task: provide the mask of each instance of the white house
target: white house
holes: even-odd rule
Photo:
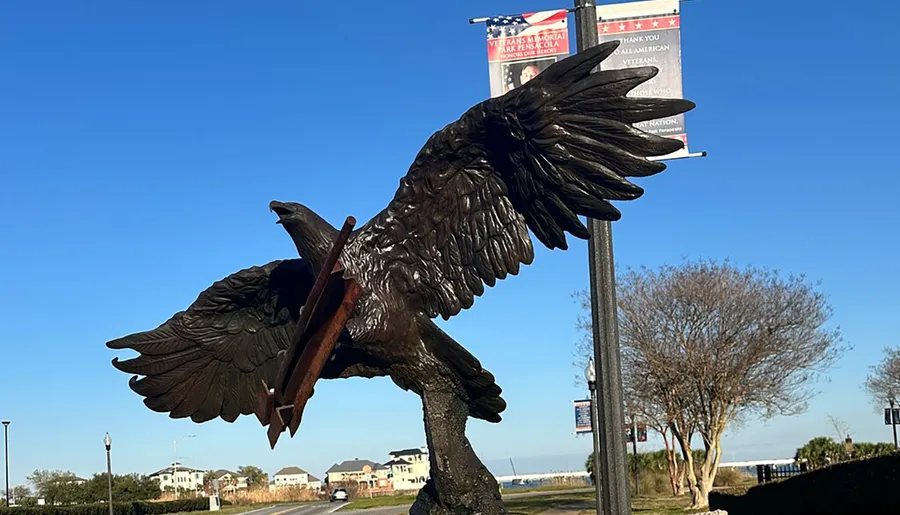
[[[295,466],[289,466],[281,469],[273,475],[273,482],[270,486],[271,489],[290,487],[297,487],[315,489],[321,489],[321,481],[311,475],[307,471]]]
[[[182,466],[180,463],[176,462],[170,466],[153,473],[149,475],[150,478],[158,481],[161,490],[165,491],[168,488],[176,489],[184,491],[196,491],[202,489],[204,482],[204,471]]]
[[[239,489],[245,489],[249,487],[248,478],[238,473],[223,469],[218,469],[213,474],[213,479],[217,480],[219,484],[219,491],[222,492],[232,493]]]
[[[392,459],[383,465],[390,468],[392,485],[394,490],[420,490],[430,475],[430,464],[427,450],[423,448],[412,448],[389,452]]]

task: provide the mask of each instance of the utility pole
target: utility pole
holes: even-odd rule
[[[631,515],[627,462],[627,445],[621,433],[625,423],[620,360],[611,222],[589,219],[588,226],[590,237],[588,242],[594,359],[596,365],[597,407],[598,430],[600,439],[600,469],[594,473],[601,482],[602,513],[598,505],[598,513],[610,515]],[[581,52],[598,44],[598,22],[594,0],[575,0],[575,13],[577,49]]]
[[[8,431],[8,427],[11,422],[7,420],[1,422],[4,427],[4,440],[5,462],[5,493],[6,507],[9,508],[10,506],[9,474],[9,470]]]
[[[175,483],[175,498],[178,499],[179,497],[179,486],[177,478],[178,461],[177,450],[177,444],[180,439],[187,438],[193,438],[197,435],[185,435],[173,441],[173,452],[174,456],[173,469],[173,480]]]
[[[111,439],[108,432],[104,438],[104,443],[106,451],[108,484],[108,501],[109,515],[114,515],[113,503],[112,488],[111,458]]]
[[[173,463],[173,481],[175,484],[175,499],[177,500],[179,497],[179,488],[177,476],[178,461],[177,452],[177,439],[173,444],[173,452],[174,456]]]

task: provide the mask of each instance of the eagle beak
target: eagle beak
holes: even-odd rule
[[[272,201],[269,206],[271,211],[275,213],[279,216],[278,224],[282,224],[288,216],[294,214],[294,209],[287,204],[280,202],[276,201]]]

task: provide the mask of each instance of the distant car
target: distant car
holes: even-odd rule
[[[348,494],[346,490],[341,488],[333,490],[330,496],[330,502],[341,501],[348,501]]]

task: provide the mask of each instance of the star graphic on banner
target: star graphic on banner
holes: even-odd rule
[[[675,20],[673,19],[669,19],[669,24],[670,26],[674,26],[675,24]]]
[[[626,27],[624,24],[620,24],[618,27],[618,28],[620,31],[624,31]]]
[[[642,24],[643,23],[639,22],[635,24],[635,26],[637,29],[641,29],[642,28]]]
[[[653,21],[652,24],[653,27],[656,28],[659,26],[659,22],[657,21]]]
[[[604,33],[605,32],[609,32],[609,27],[608,25],[604,25],[602,29]]]

